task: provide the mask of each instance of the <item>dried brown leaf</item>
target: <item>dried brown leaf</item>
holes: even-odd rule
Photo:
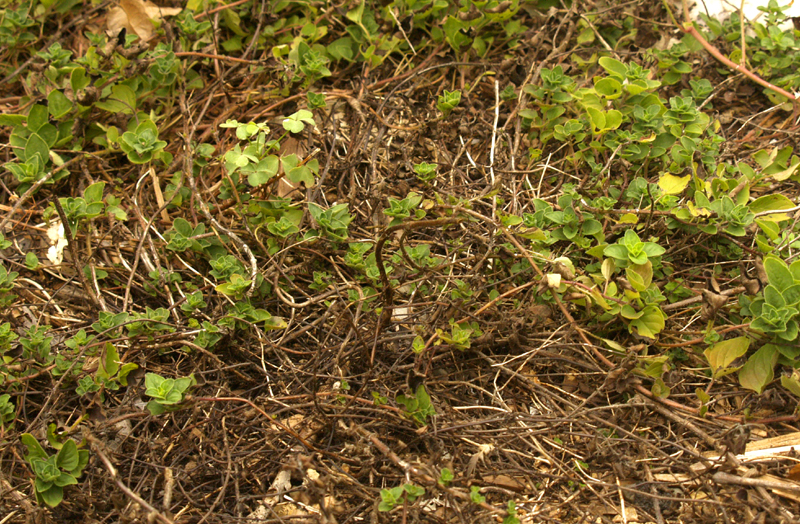
[[[761,283],[762,287],[766,287],[769,283],[769,279],[766,273],[763,262],[762,258],[756,258],[755,260],[756,276],[760,283]]]
[[[153,35],[154,29],[153,22],[161,20],[167,16],[174,16],[181,12],[183,8],[174,8],[160,7],[149,1],[135,0],[120,0],[119,6],[109,10],[106,23],[108,35],[117,35],[124,28],[129,32],[137,35],[143,41],[149,40]]]
[[[722,308],[727,302],[730,297],[708,290],[702,290],[703,301],[702,308],[702,315],[705,320],[709,320],[714,318],[721,307]]]

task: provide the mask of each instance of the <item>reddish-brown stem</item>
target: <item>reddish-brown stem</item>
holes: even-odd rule
[[[787,98],[792,101],[796,111],[798,100],[797,96],[787,91],[768,82],[741,65],[735,63],[725,56],[715,47],[705,40],[701,34],[692,26],[681,28],[688,34],[689,34],[699,41],[708,52],[712,54],[716,59],[735,71],[740,72],[759,84]]]
[[[794,116],[800,115],[800,108],[797,95],[791,93],[764,80],[741,64],[736,64],[719,51],[716,47],[710,44],[697,30],[689,18],[687,4],[684,0],[683,5],[686,22],[678,25],[683,32],[692,36],[715,58],[734,71],[740,72],[757,83],[787,98],[792,101],[794,109]]]

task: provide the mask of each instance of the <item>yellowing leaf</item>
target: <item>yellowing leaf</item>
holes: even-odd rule
[[[792,393],[796,396],[800,397],[800,382],[797,378],[793,377],[785,376],[781,376],[781,385]]]
[[[606,282],[610,281],[613,274],[615,268],[615,264],[613,258],[608,258],[603,261],[601,268],[601,272]]]
[[[666,194],[675,195],[682,193],[688,185],[691,179],[691,175],[687,175],[683,177],[679,177],[671,174],[672,173],[663,173],[659,179],[658,184],[661,190],[665,192]]]
[[[599,131],[605,128],[606,122],[605,118],[605,114],[601,111],[593,107],[587,107],[586,109],[593,127],[593,132],[597,133]]]
[[[613,350],[623,353],[627,352],[626,351],[625,347],[612,340],[603,338],[602,340]]]
[[[703,352],[712,369],[715,378],[720,378],[738,370],[738,367],[729,368],[732,362],[746,353],[750,343],[750,338],[742,336],[723,341],[713,345]]]
[[[777,193],[762,196],[753,201],[749,206],[750,211],[756,214],[768,211],[778,211],[795,207],[793,202],[784,195]],[[789,220],[789,216],[785,213],[772,213],[774,214],[760,215],[759,220],[768,220],[774,222]]]
[[[616,129],[621,125],[623,118],[622,113],[617,110],[613,109],[608,111],[605,117],[606,122],[605,127],[606,130],[612,130]]]
[[[641,292],[647,289],[651,285],[653,274],[652,263],[648,260],[645,264],[641,265],[637,264],[632,264],[626,268],[626,276],[631,284],[636,290]]]
[[[657,334],[665,328],[665,317],[663,312],[656,306],[651,305],[644,308],[641,313],[640,317],[630,322],[630,327],[636,329],[639,335],[649,338],[655,339]]]
[[[787,169],[774,173],[771,176],[777,181],[783,181],[793,176],[800,166],[800,157],[794,156],[792,159],[791,163]]]
[[[700,208],[695,205],[693,201],[687,201],[687,207],[692,216],[701,216],[706,217],[711,215],[710,211],[704,208]]]
[[[602,295],[596,288],[592,288],[591,292],[591,296],[595,303],[601,307],[606,310],[611,309],[608,303]]]
[[[777,361],[779,353],[775,345],[770,344],[766,344],[750,357],[740,371],[739,376],[739,381],[742,387],[752,390],[760,394],[763,390],[772,380],[774,376],[774,367]]]
[[[626,268],[626,273],[627,279],[630,284],[635,290],[640,292],[644,291],[647,287],[644,282],[641,276],[636,272],[631,270],[631,268]]]

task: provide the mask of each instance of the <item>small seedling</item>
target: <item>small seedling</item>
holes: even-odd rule
[[[417,388],[415,395],[398,395],[396,400],[405,407],[405,414],[413,420],[420,426],[425,426],[427,423],[427,418],[436,414],[435,408],[432,405],[430,397],[425,388],[421,383]]]
[[[470,498],[473,503],[478,504],[483,504],[486,500],[485,496],[480,494],[480,486],[472,485],[470,488]]]
[[[403,502],[404,499],[412,503],[418,498],[425,494],[425,488],[408,483],[394,488],[381,490],[380,495],[382,500],[378,507],[379,511],[384,512],[390,511]]]
[[[447,118],[455,107],[459,106],[461,99],[461,91],[457,90],[453,92],[445,90],[443,94],[438,97],[437,108],[443,113],[443,118]]]
[[[424,163],[414,164],[414,170],[418,179],[423,182],[430,182],[436,179],[437,173],[437,165],[423,162]]]
[[[27,447],[28,452],[25,458],[30,465],[35,476],[34,488],[38,502],[46,504],[51,507],[57,507],[63,499],[63,488],[67,486],[77,484],[77,480],[88,462],[89,454],[87,450],[79,450],[75,442],[68,438],[55,455],[48,455],[35,438],[30,433],[26,433],[21,436],[21,441]]]
[[[447,486],[451,483],[454,478],[454,474],[450,469],[445,467],[440,471],[440,475],[438,481],[441,485]]]
[[[158,129],[155,123],[150,120],[144,120],[132,131],[124,132],[119,140],[120,147],[127,156],[130,161],[135,164],[143,164],[148,162],[157,157],[168,143],[158,139]]]
[[[605,255],[615,259],[620,267],[626,267],[628,263],[639,265],[643,265],[647,263],[649,259],[656,258],[664,254],[667,250],[656,243],[650,242],[642,242],[636,232],[629,228],[623,237],[615,244],[607,246],[604,251]]]
[[[187,377],[176,379],[165,378],[155,373],[148,373],[145,375],[146,395],[153,398],[147,405],[148,411],[154,415],[159,415],[163,413],[179,409],[179,404],[183,402],[189,388],[197,384],[193,375]]]

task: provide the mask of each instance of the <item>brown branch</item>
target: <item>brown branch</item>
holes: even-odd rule
[[[372,366],[377,348],[380,333],[390,321],[393,309],[393,302],[394,290],[390,283],[383,263],[382,250],[387,238],[396,231],[401,230],[410,230],[443,225],[461,221],[457,218],[447,218],[443,219],[421,220],[413,222],[407,222],[392,226],[386,229],[378,241],[375,248],[376,261],[383,286],[383,310],[376,327],[375,338],[370,356],[370,367]]]
[[[729,484],[753,487],[761,487],[769,489],[789,491],[795,493],[800,492],[800,485],[792,482],[787,482],[776,479],[764,478],[748,478],[730,474],[721,471],[714,474],[712,478],[717,484]]]
[[[109,459],[103,451],[102,447],[102,443],[87,431],[85,431],[84,435],[93,451],[98,455],[115,483],[126,495],[150,513],[148,517],[154,517],[163,524],[173,524],[175,522],[157,510],[140,496],[123,483],[119,477],[116,469],[111,463]]]
[[[81,266],[73,232],[59,198],[54,196],[52,199],[65,231],[68,244],[78,278],[87,294],[92,300],[95,306],[100,308],[107,311],[100,299],[95,293],[94,289],[90,286]],[[77,234],[77,223],[76,228],[75,234]]]
[[[682,24],[678,24],[668,6],[666,1],[663,2],[673,20],[683,32],[690,35],[696,39],[712,56],[732,70],[743,74],[760,85],[777,93],[792,101],[794,109],[794,115],[800,114],[800,107],[797,96],[781,88],[774,85],[755,74],[741,64],[736,64],[719,51],[720,50],[708,42],[697,30],[690,19],[686,0],[683,0],[683,4],[684,16],[687,20]]]

